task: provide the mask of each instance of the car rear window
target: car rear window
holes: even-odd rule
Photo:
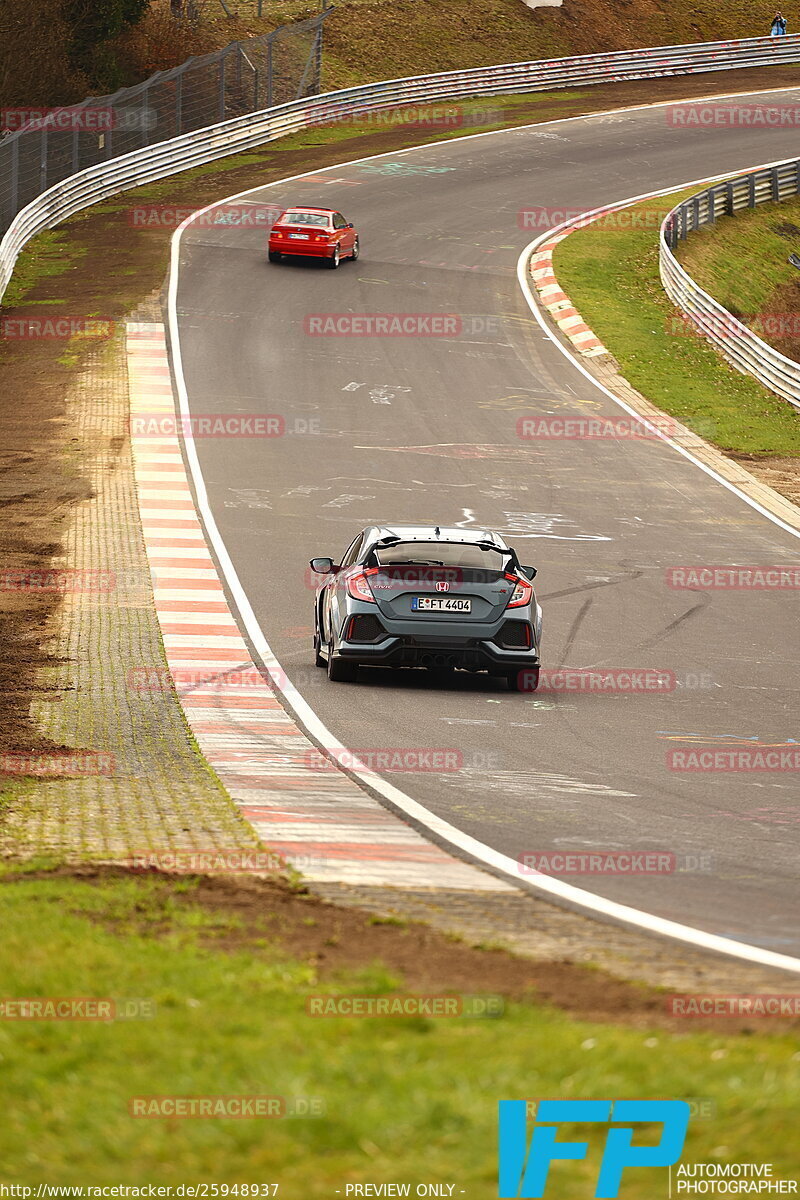
[[[486,569],[501,572],[508,556],[497,550],[483,548],[475,544],[413,541],[375,549],[375,556],[379,565],[398,565],[413,562],[439,565]]]
[[[297,211],[292,211],[285,214],[281,219],[280,223],[324,227],[328,227],[330,222],[329,216],[325,214],[308,213]]]

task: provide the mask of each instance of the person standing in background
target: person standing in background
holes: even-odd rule
[[[780,11],[777,11],[774,17],[771,25],[770,34],[773,37],[786,35],[787,29],[787,23],[786,18],[783,17]]]

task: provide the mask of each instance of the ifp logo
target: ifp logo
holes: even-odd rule
[[[499,1101],[499,1197],[503,1200],[528,1199],[544,1197],[551,1162],[559,1160],[580,1160],[586,1157],[589,1143],[582,1141],[557,1141],[558,1126],[563,1123],[613,1123],[607,1134],[594,1197],[604,1199],[617,1197],[624,1170],[628,1167],[667,1167],[679,1160],[683,1148],[690,1114],[689,1103],[677,1100],[548,1100],[538,1102],[530,1147],[527,1141],[527,1102],[523,1100]],[[634,1123],[657,1123],[663,1126],[660,1139],[656,1145],[633,1145]]]

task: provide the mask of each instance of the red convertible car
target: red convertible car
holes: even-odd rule
[[[353,224],[347,222],[341,213],[327,209],[299,207],[286,209],[269,232],[269,262],[280,262],[283,257],[298,256],[322,258],[330,269],[336,269],[343,258],[357,259],[359,255],[359,238]]]

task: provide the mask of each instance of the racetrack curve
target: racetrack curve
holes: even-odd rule
[[[319,431],[275,438],[199,439],[195,442],[212,512],[255,615],[292,682],[341,742],[353,749],[443,747],[459,750],[466,766],[458,772],[393,775],[391,781],[448,822],[513,859],[525,852],[655,849],[675,854],[685,870],[654,876],[572,876],[570,881],[601,896],[709,931],[787,954],[799,953],[797,868],[797,773],[675,773],[666,766],[670,749],[750,743],[785,746],[795,736],[798,599],[790,592],[698,592],[668,588],[665,570],[684,564],[797,564],[798,541],[660,441],[523,441],[516,434],[523,415],[620,416],[620,411],[574,368],[532,320],[516,279],[516,261],[530,234],[518,226],[518,210],[543,205],[559,210],[589,209],[642,193],[796,154],[793,129],[692,129],[669,127],[663,106],[556,122],[445,143],[332,168],[249,195],[248,200],[279,206],[296,202],[341,208],[360,228],[363,258],[332,273],[314,264],[266,264],[264,232],[227,226],[188,226],[182,235],[177,305],[183,372],[192,413],[280,413],[291,431],[319,422]],[[538,593],[545,611],[544,664],[673,670],[683,685],[665,695],[508,694],[502,683],[480,676],[433,682],[419,673],[364,672],[356,685],[332,685],[314,668],[310,644],[313,595],[305,567],[312,554],[340,555],[360,526],[377,521],[464,522],[497,529],[539,570]],[[308,314],[327,313],[456,313],[468,331],[455,338],[318,337],[304,332]]]

